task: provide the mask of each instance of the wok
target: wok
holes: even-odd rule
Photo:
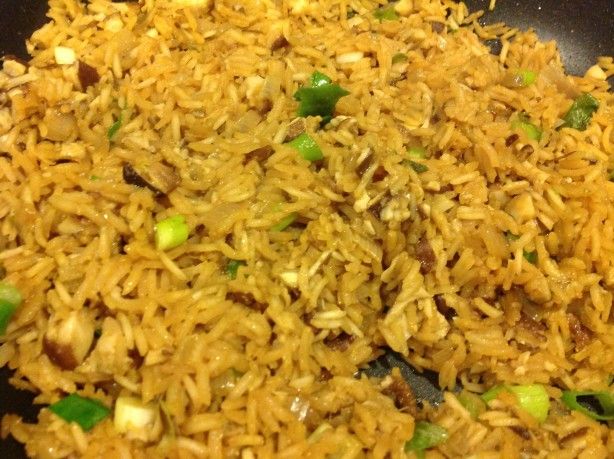
[[[578,75],[583,74],[595,61],[598,56],[614,54],[614,2],[610,0],[536,0],[499,0],[494,12],[487,12],[482,19],[483,23],[505,22],[524,30],[530,28],[535,29],[542,40],[557,40],[567,72]],[[0,56],[11,54],[26,59],[25,42],[32,32],[46,22],[47,2],[42,0],[0,0]],[[364,371],[373,375],[383,375],[395,366],[401,367],[402,373],[414,390],[419,401],[426,400],[436,403],[441,397],[441,392],[436,384],[437,375],[432,372],[420,373],[408,364],[397,354],[388,352]],[[26,422],[34,422],[40,407],[32,404],[32,394],[16,390],[8,384],[9,370],[3,367],[0,371],[0,418],[7,413],[16,413],[22,416]],[[25,458],[24,449],[13,438],[0,441],[0,457]],[[471,11],[488,8],[489,0],[464,0]]]

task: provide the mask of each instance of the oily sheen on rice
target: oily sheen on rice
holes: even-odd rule
[[[50,0],[50,22],[30,38],[28,66],[8,58],[0,75],[0,257],[6,280],[19,288],[25,299],[0,341],[0,364],[15,370],[12,385],[37,392],[36,402],[46,406],[74,392],[112,407],[119,396],[132,396],[154,406],[162,426],[141,437],[117,431],[111,415],[86,433],[43,407],[36,424],[25,423],[15,413],[4,416],[1,431],[24,444],[29,457],[76,457],[243,457],[401,457],[419,419],[445,427],[448,439],[427,452],[427,457],[611,457],[614,453],[613,431],[558,402],[562,389],[606,390],[614,367],[612,309],[614,281],[614,184],[608,180],[614,156],[614,100],[604,76],[614,74],[612,57],[605,57],[584,77],[565,76],[555,44],[501,25],[482,27],[463,4],[445,0],[402,0],[393,6],[397,19],[381,21],[372,13],[383,5],[372,0],[144,1],[129,2]],[[458,380],[467,391],[481,393],[498,384],[544,384],[553,402],[543,425],[517,406],[517,399],[505,392],[474,419],[451,391],[439,407],[405,405],[389,391],[391,381],[356,376],[386,346],[404,355],[413,365],[438,371],[440,386],[452,391]],[[316,116],[297,121],[295,93],[316,70],[350,93],[338,101],[332,121],[324,126]],[[75,366],[62,361],[52,334],[70,320],[94,342]],[[185,216],[190,232],[187,242],[164,253],[154,247],[154,224],[173,215]],[[585,131],[558,128],[575,96],[590,92],[601,104]],[[311,164],[286,144],[298,127],[308,133],[322,150],[324,159]],[[511,128],[511,119],[524,111],[544,130],[540,141]],[[123,173],[126,163],[160,180],[153,189],[126,183]],[[521,68],[537,72],[534,84],[515,88],[505,84],[508,71]],[[425,148],[421,171],[408,166],[407,149]],[[501,39],[501,55],[491,55],[483,40]],[[271,229],[293,212],[298,218],[282,232]],[[228,260],[242,260],[234,279],[227,273]]]

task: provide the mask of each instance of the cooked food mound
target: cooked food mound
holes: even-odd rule
[[[29,62],[5,56],[0,75],[0,366],[11,371],[11,385],[34,393],[39,416],[24,420],[14,409],[2,419],[0,435],[18,440],[32,458],[298,458],[613,457],[614,377],[614,100],[607,79],[614,74],[613,57],[602,57],[582,76],[567,76],[555,43],[501,24],[486,26],[464,4],[449,0],[401,0],[395,3],[366,0],[143,0],[136,2],[50,0],[49,22],[28,40]],[[428,398],[407,377],[408,368],[433,375],[441,391]],[[383,355],[403,364],[373,371]]]

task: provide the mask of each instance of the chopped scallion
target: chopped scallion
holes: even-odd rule
[[[78,394],[72,394],[49,406],[49,410],[67,422],[76,422],[84,431],[88,431],[110,414],[110,410],[99,401],[79,396]]]
[[[485,411],[486,407],[484,401],[477,395],[473,393],[463,390],[457,396],[457,398],[461,404],[469,413],[472,419],[476,419],[481,413]]]
[[[393,4],[387,5],[377,9],[373,12],[374,17],[380,21],[389,20],[395,20],[399,19],[399,16],[395,10],[394,6]]]
[[[396,54],[392,56],[392,65],[407,61],[408,57],[405,53],[396,53]]]
[[[582,131],[585,131],[594,113],[599,109],[599,101],[589,93],[585,93],[575,99],[573,103],[563,119],[565,123],[560,127],[568,127]]]
[[[323,159],[323,154],[320,148],[313,138],[306,133],[303,133],[291,141],[287,144],[298,151],[302,158],[309,161],[317,161]]]
[[[519,70],[518,71],[518,75],[520,80],[521,86],[526,87],[532,84],[536,81],[537,77],[537,73],[534,71],[523,69]]]
[[[320,72],[315,72],[310,76],[309,85],[302,87],[295,92],[294,99],[300,102],[297,112],[298,116],[304,117],[311,116],[321,116],[324,124],[332,119],[335,106],[339,99],[350,93],[336,84],[333,84],[331,79],[327,76]]]
[[[292,212],[283,218],[276,224],[271,227],[271,230],[276,232],[280,232],[284,230],[289,226],[295,221],[297,217],[296,213]]]
[[[19,290],[11,284],[6,282],[0,282],[0,335],[4,334],[12,317],[22,301],[22,296]]]
[[[420,174],[428,171],[429,170],[428,166],[418,162],[410,160],[409,160],[405,163],[409,166],[418,174]]]
[[[246,262],[242,260],[234,260],[230,259],[226,267],[226,273],[231,280],[232,280],[236,279],[238,272],[239,267],[241,266],[245,266]]]
[[[416,146],[418,147],[411,147],[407,150],[408,154],[409,157],[413,159],[425,159],[426,157],[426,149],[420,146]]]
[[[183,215],[177,215],[163,220],[157,223],[154,228],[155,232],[155,242],[157,250],[169,250],[178,246],[185,242],[188,238],[189,234],[189,228]]]
[[[122,125],[123,121],[123,111],[121,111],[118,118],[109,128],[107,132],[107,137],[109,140],[113,140],[117,134]]]
[[[540,423],[545,421],[550,407],[550,403],[548,394],[543,385],[537,384],[532,385],[502,386],[495,386],[480,396],[487,403],[495,399],[501,392],[505,391],[513,393],[517,397],[519,406],[534,417]]]
[[[532,264],[536,264],[537,263],[538,255],[536,250],[528,252],[527,250],[523,251],[523,256],[528,262]]]
[[[561,400],[566,406],[572,410],[578,411],[594,420],[600,420],[607,421],[614,420],[614,394],[606,391],[564,391],[562,395]],[[595,401],[598,403],[590,403]],[[600,408],[600,412],[596,412]],[[590,405],[591,409],[588,408]]]
[[[534,140],[538,142],[541,140],[543,134],[542,130],[530,121],[529,117],[525,114],[521,112],[516,120],[512,121],[512,128],[521,130],[525,133],[528,138]]]
[[[413,438],[405,443],[404,448],[406,452],[414,451],[416,454],[421,456],[426,449],[436,446],[446,441],[448,437],[448,433],[446,429],[438,425],[424,421],[418,421],[415,425]]]

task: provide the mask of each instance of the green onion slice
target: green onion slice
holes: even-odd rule
[[[568,127],[582,131],[585,131],[593,115],[599,109],[599,103],[597,99],[590,94],[586,93],[575,99],[572,105],[564,117],[564,124],[560,127]]]
[[[5,300],[0,300],[0,335],[4,335],[11,319],[17,309],[16,305]]]
[[[399,19],[399,16],[395,10],[393,3],[392,5],[388,5],[377,9],[373,12],[374,17],[380,21],[389,20],[395,20]]]
[[[100,402],[96,400],[85,398],[73,393],[61,400],[49,406],[49,410],[67,422],[75,422],[80,425],[84,431],[89,431],[97,424],[104,419],[110,414],[110,410]]]
[[[409,160],[405,163],[409,166],[417,173],[420,174],[428,171],[429,170],[428,166],[415,161]]]
[[[524,69],[520,69],[517,73],[519,77],[521,85],[521,86],[526,87],[532,84],[536,81],[537,77],[537,73],[533,71]]]
[[[561,400],[566,406],[572,410],[578,411],[594,420],[601,420],[605,421],[614,420],[614,394],[606,391],[564,391],[562,395]],[[596,401],[601,409],[601,413],[596,412],[594,409],[590,409],[586,406],[591,399]],[[593,406],[596,404],[592,404],[588,406]]]
[[[299,101],[299,106],[297,112],[298,116],[304,117],[311,116],[322,116],[322,123],[326,123],[332,119],[335,106],[339,99],[350,93],[336,84],[333,84],[331,79],[322,73],[316,71],[311,75],[308,86],[305,86],[298,89],[293,96],[295,100]]]
[[[280,232],[284,230],[292,224],[296,219],[298,215],[294,212],[292,212],[283,218],[276,224],[271,227],[271,230],[276,232]]]
[[[529,251],[523,251],[523,256],[528,262],[532,264],[536,264],[537,262],[538,256],[537,251],[533,251],[527,252]]]
[[[473,393],[463,390],[457,395],[457,399],[461,404],[469,413],[472,419],[476,419],[479,415],[485,411],[486,407],[484,402],[481,397]]]
[[[396,54],[392,56],[392,65],[407,61],[408,57],[405,53],[396,53]]]
[[[528,138],[534,140],[538,142],[541,140],[543,133],[542,129],[531,123],[529,118],[525,113],[520,113],[517,119],[512,122],[512,129],[520,129],[526,134]]]
[[[446,429],[435,424],[424,421],[420,421],[416,423],[413,436],[410,440],[406,442],[404,448],[406,452],[413,451],[418,455],[421,455],[427,449],[440,444],[446,441],[448,437],[448,433]]]
[[[7,282],[0,282],[0,335],[5,334],[8,325],[15,312],[21,304],[23,299],[20,291],[13,285]]]
[[[533,385],[501,386],[495,386],[480,396],[487,403],[495,399],[501,392],[505,391],[513,393],[517,398],[520,407],[530,414],[539,422],[544,422],[547,417],[550,406],[549,396],[543,385],[538,384]]]
[[[117,134],[122,125],[123,121],[123,111],[121,111],[118,118],[109,128],[107,132],[107,137],[109,140],[113,140]]]
[[[420,146],[413,146],[415,147],[411,147],[406,151],[408,152],[408,156],[413,159],[425,159],[426,157],[426,149]]]
[[[226,273],[231,280],[232,280],[236,279],[238,272],[239,267],[241,266],[245,266],[246,262],[243,260],[234,260],[230,259],[226,267]]]
[[[306,133],[303,133],[291,141],[287,144],[298,151],[302,158],[309,161],[317,161],[323,159],[323,154],[320,148],[313,138]]]
[[[189,234],[189,228],[183,215],[176,215],[163,220],[157,223],[154,228],[155,232],[155,242],[157,250],[169,250],[178,246],[185,242],[188,238]]]

